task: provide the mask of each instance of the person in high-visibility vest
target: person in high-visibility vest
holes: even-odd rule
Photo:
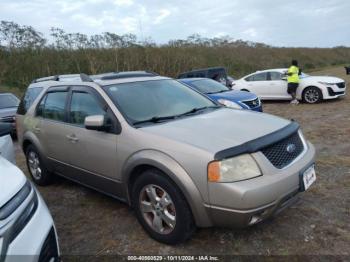
[[[289,68],[287,74],[288,78],[287,76],[288,87],[287,91],[292,97],[291,105],[292,104],[297,104],[299,103],[297,99],[296,98],[296,92],[299,85],[300,80],[299,78],[299,74],[298,61],[296,60],[292,60],[292,64]]]

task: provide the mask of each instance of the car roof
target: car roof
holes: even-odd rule
[[[0,93],[0,95],[15,95],[13,93],[7,92],[2,92],[4,93]]]
[[[271,69],[259,70],[254,73],[265,72],[273,72],[271,71],[283,72],[289,69],[287,68],[278,68],[274,69]]]

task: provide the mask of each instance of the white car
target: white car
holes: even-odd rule
[[[15,164],[15,156],[12,139],[10,135],[13,129],[12,130],[12,125],[9,123],[1,123],[0,121],[0,156],[4,157],[5,158],[9,161]]]
[[[1,154],[0,159],[0,261],[57,261],[59,258],[59,250],[56,232],[52,218],[48,209],[42,198],[35,188],[26,178],[20,169],[2,156],[11,155],[14,149],[8,146],[10,142],[6,142],[4,147],[0,146],[0,150]],[[0,137],[1,142],[12,138],[8,135]],[[0,132],[4,135],[4,128],[0,128]],[[10,149],[10,153],[6,152]]]
[[[262,71],[258,71],[233,82],[233,85],[232,89],[237,90],[253,92],[261,98],[259,99],[270,100],[290,100],[292,99],[291,95],[287,93],[287,88],[286,73],[288,69],[283,68],[281,69],[271,69]],[[346,85],[344,80],[339,78],[327,76],[310,76],[301,72],[299,86],[297,90],[297,99],[309,103],[316,103],[328,99],[334,99],[345,95]]]

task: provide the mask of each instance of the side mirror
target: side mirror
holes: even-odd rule
[[[0,136],[10,135],[12,131],[13,128],[11,123],[0,123]]]
[[[105,125],[105,119],[104,115],[93,115],[85,118],[84,124],[86,129],[90,130],[94,130],[101,131],[105,130],[106,126]]]

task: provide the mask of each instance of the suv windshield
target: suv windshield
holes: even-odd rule
[[[117,84],[105,87],[105,89],[119,109],[130,122],[137,124],[147,122],[155,122],[164,121],[178,117],[203,111],[208,108],[214,108],[218,106],[213,102],[184,85],[174,80],[155,80],[149,81],[136,82]]]
[[[0,109],[15,107],[17,107],[19,103],[19,101],[14,95],[8,94],[9,95],[5,94],[7,95],[0,95]]]
[[[230,89],[222,84],[218,82],[211,79],[204,79],[200,80],[197,80],[190,83],[199,91],[206,94],[211,94],[223,92],[230,91]]]

